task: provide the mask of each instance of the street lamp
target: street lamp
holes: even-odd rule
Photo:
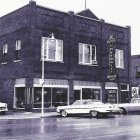
[[[45,117],[44,116],[44,63],[45,51],[44,51],[46,46],[47,48],[48,46],[48,41],[49,39],[54,40],[55,38],[54,39],[54,34],[53,33],[49,36],[50,37],[46,39],[42,39],[42,56],[41,61],[42,59],[42,79],[40,79],[40,83],[42,87],[42,95],[41,108],[41,118]]]

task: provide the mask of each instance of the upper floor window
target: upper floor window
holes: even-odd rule
[[[43,47],[44,49],[44,59],[47,61],[57,61],[62,62],[63,60],[63,41],[58,39],[43,37],[42,38],[42,45],[41,50],[42,48],[41,53],[41,58],[43,58]]]
[[[96,57],[96,46],[92,45],[85,44],[79,43],[79,64],[91,64],[89,65],[97,64]]]
[[[2,59],[2,63],[7,63],[7,59],[8,49],[8,44],[4,44],[3,47],[3,52]]]
[[[21,44],[21,40],[17,40],[16,42],[15,51],[15,60],[20,60],[20,56]]]
[[[124,51],[122,50],[116,49],[115,52],[115,62],[116,68],[124,68]]]

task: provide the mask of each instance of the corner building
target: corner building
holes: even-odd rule
[[[65,105],[73,103],[76,99],[92,99],[101,100],[105,102],[117,103],[122,102],[128,102],[130,98],[129,89],[130,89],[129,80],[129,72],[131,49],[131,45],[130,27],[123,27],[107,23],[97,17],[88,9],[85,10],[76,14],[71,11],[67,13],[51,9],[37,5],[35,1],[31,1],[26,5],[0,18],[0,51],[1,55],[0,74],[0,101],[8,103],[9,108],[32,110],[32,109],[41,108],[41,86],[40,81],[42,74],[42,63],[43,47],[44,49],[44,68],[45,72],[44,89],[44,104],[45,108],[56,107],[59,105]],[[116,41],[113,46],[115,67],[112,69],[115,69],[117,74],[117,78],[113,80],[107,79],[110,67],[109,62],[110,61],[109,54],[109,45],[106,43],[111,35],[113,35]]]

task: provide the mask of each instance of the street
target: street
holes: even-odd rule
[[[24,119],[4,120],[0,120],[0,140],[136,140],[140,139],[140,123],[139,125],[140,119],[140,115],[114,115],[107,117],[103,118],[92,118],[89,116],[73,116],[65,118],[63,118],[58,115],[58,116],[47,117],[45,118]]]

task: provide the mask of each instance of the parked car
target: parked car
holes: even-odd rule
[[[121,108],[122,114],[124,114],[125,115],[129,113],[140,112],[140,98],[132,98],[130,103],[123,103],[117,104],[114,106],[119,107],[120,110]]]
[[[4,103],[0,102],[0,114],[5,114],[6,111],[8,111],[8,108],[6,103]]]
[[[102,102],[98,100],[77,100],[71,105],[63,106],[59,106],[57,107],[57,111],[60,115],[61,113],[61,116],[65,117],[69,114],[89,114],[94,117],[96,117],[100,115],[108,115],[110,113],[120,113],[121,110],[117,107],[113,106],[115,105],[109,104],[105,104]]]

